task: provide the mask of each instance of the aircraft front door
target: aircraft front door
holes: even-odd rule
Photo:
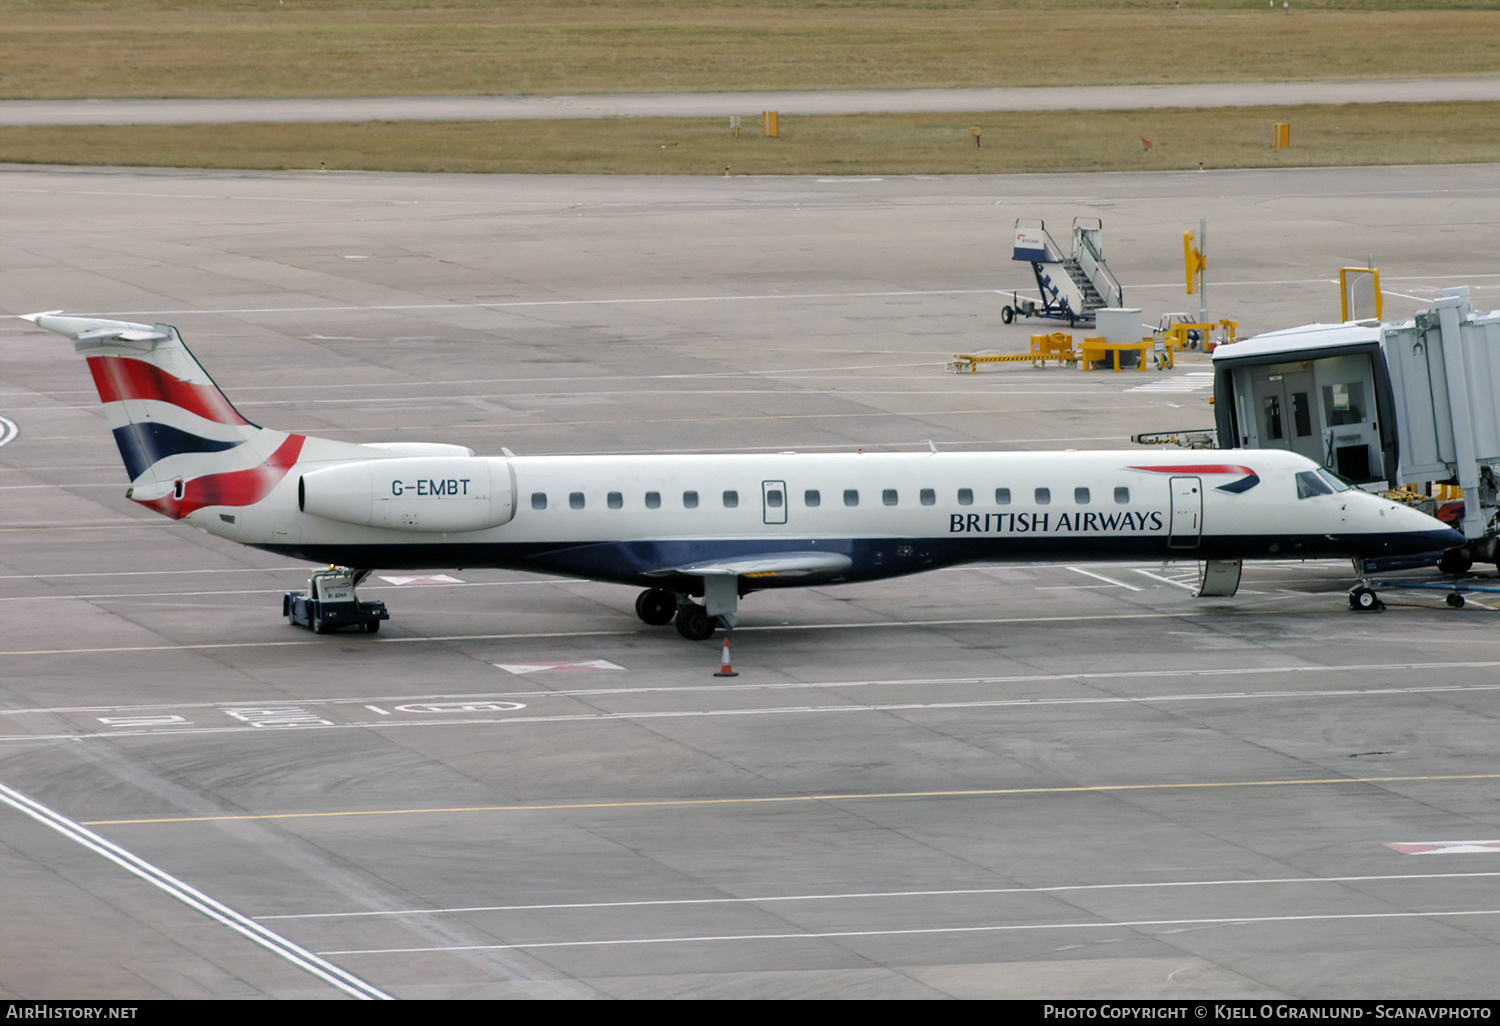
[[[1197,477],[1172,477],[1170,481],[1172,501],[1172,512],[1168,543],[1171,549],[1191,549],[1197,547],[1200,540],[1202,516],[1202,490],[1201,479]]]
[[[785,483],[781,481],[763,481],[762,487],[763,493],[763,522],[767,524],[787,524],[787,495]]]

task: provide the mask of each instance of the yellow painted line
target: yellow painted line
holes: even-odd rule
[[[688,799],[524,805],[259,814],[80,821],[85,826],[328,818],[363,816],[505,812],[779,804],[813,802],[937,798],[967,798],[1167,790],[1350,784],[1386,784],[1393,783],[1500,779],[1500,773],[1483,774],[1242,781],[967,790],[830,794],[765,797]]]

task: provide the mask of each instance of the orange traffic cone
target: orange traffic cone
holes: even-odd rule
[[[721,665],[719,669],[714,675],[716,677],[731,677],[738,676],[737,672],[732,670],[729,646],[729,640],[727,636],[724,638]]]

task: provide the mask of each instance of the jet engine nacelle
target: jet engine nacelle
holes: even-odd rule
[[[452,533],[478,531],[503,525],[515,516],[515,491],[512,471],[506,459],[482,457],[406,457],[342,463],[304,473],[298,483],[299,508],[308,514],[355,525],[432,533]]]

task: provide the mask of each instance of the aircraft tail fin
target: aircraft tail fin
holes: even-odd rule
[[[204,505],[242,504],[261,488],[244,488],[246,475],[265,478],[265,464],[295,462],[296,456],[283,451],[293,438],[299,451],[302,438],[263,429],[241,416],[188,349],[173,326],[67,316],[55,311],[24,316],[38,326],[73,339],[77,353],[85,356],[132,484],[131,497],[169,516],[181,517]]]

